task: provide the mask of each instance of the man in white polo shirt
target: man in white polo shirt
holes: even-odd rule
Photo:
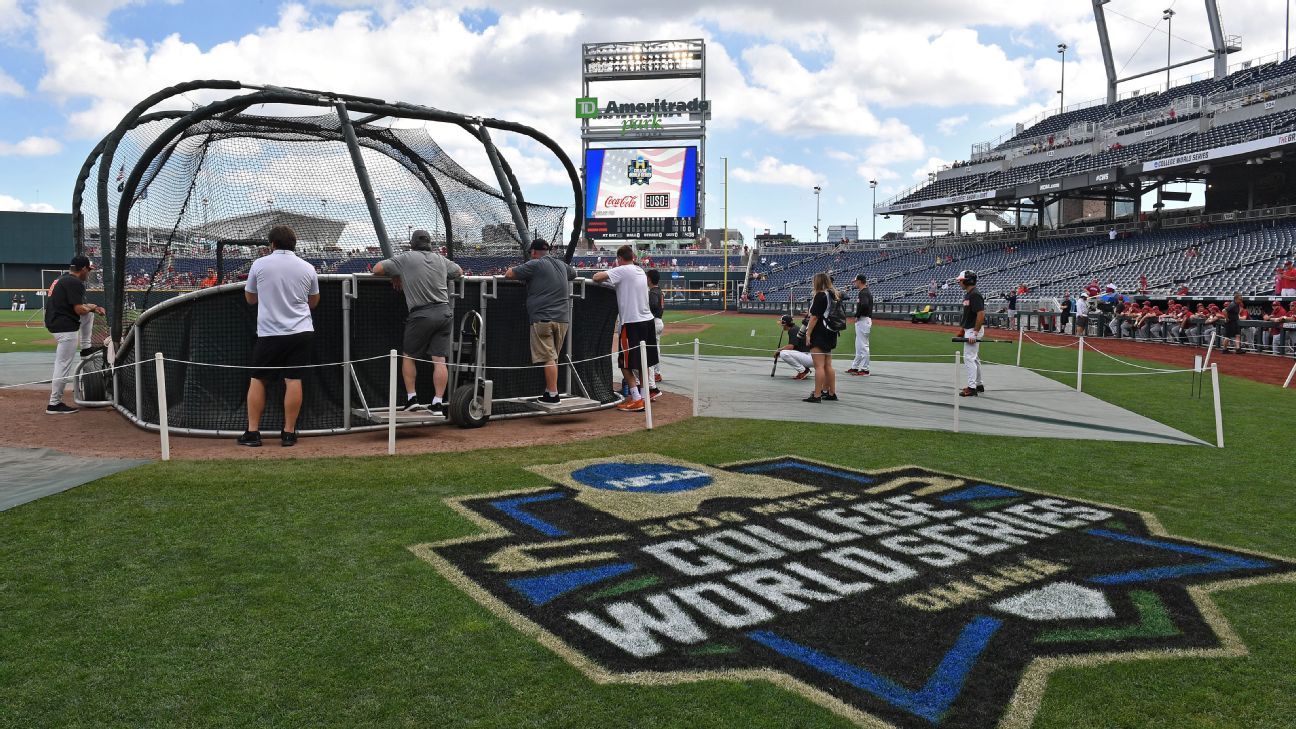
[[[275,226],[269,232],[272,253],[255,261],[249,270],[245,293],[246,302],[257,306],[257,338],[252,351],[253,372],[247,395],[248,430],[237,440],[240,446],[261,447],[260,423],[265,404],[267,384],[282,378],[285,384],[284,405],[284,423],[281,433],[281,446],[290,447],[297,443],[297,421],[302,403],[302,369],[310,364],[313,340],[313,324],[311,312],[320,300],[317,274],[313,266],[295,255],[296,235],[288,226]]]
[[[639,350],[640,342],[646,343],[649,373],[659,360],[654,318],[649,306],[647,277],[642,268],[635,264],[636,256],[632,246],[624,245],[618,249],[616,267],[593,275],[594,282],[610,282],[616,290],[621,327],[618,342],[618,361],[624,378],[630,385],[630,395],[617,406],[620,411],[637,412],[645,409],[641,387],[649,387],[649,397],[655,401],[660,395],[660,391],[651,387],[649,379],[639,376],[641,365]]]

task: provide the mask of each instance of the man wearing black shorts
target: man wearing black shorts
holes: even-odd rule
[[[449,298],[449,281],[463,278],[462,267],[434,251],[430,234],[424,230],[415,230],[411,237],[410,250],[381,261],[373,267],[373,274],[393,277],[393,282],[403,293],[408,311],[402,345],[402,376],[406,391],[406,402],[402,409],[409,411],[426,409],[437,415],[445,415],[444,397],[448,382],[448,371],[445,362],[451,351],[454,313]],[[433,380],[434,392],[430,406],[418,404],[416,389],[417,370],[416,359],[433,362]]]
[[[623,245],[617,250],[617,266],[607,271],[601,271],[592,276],[595,282],[610,282],[615,287],[621,324],[618,342],[618,361],[624,378],[630,385],[630,395],[616,408],[624,412],[639,412],[645,409],[642,387],[649,388],[649,397],[655,401],[660,395],[660,391],[650,386],[647,379],[642,376],[639,350],[641,341],[646,345],[649,371],[659,362],[656,333],[648,296],[648,281],[645,273],[635,262],[635,251],[630,245]]]
[[[302,378],[304,369],[311,363],[313,336],[312,310],[320,300],[317,274],[313,266],[295,255],[296,235],[288,226],[274,226],[269,232],[271,253],[255,261],[249,271],[245,291],[246,302],[257,306],[257,338],[252,351],[253,372],[247,395],[248,430],[237,440],[240,446],[261,447],[260,422],[264,410],[267,385],[282,378],[285,384],[284,405],[284,423],[281,433],[281,446],[290,447],[297,443],[297,421],[302,405]]]

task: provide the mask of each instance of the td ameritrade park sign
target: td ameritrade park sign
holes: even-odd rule
[[[642,131],[663,129],[662,120],[690,115],[701,115],[708,118],[711,111],[711,101],[694,97],[691,101],[656,99],[650,102],[636,102],[622,103],[611,100],[601,107],[597,97],[584,97],[576,99],[576,119],[617,119],[622,121],[622,133],[638,130]]]
[[[479,535],[410,548],[460,589],[597,681],[663,684],[705,680],[772,681],[861,724],[906,727],[1027,726],[1033,719],[1052,671],[1064,667],[1179,655],[1206,658],[1244,655],[1246,651],[1209,599],[1212,590],[1262,581],[1294,579],[1296,565],[1277,558],[1170,537],[1149,514],[911,467],[864,472],[788,457],[712,468],[648,454],[530,467],[551,483],[546,487],[452,499],[448,503],[485,531]]]

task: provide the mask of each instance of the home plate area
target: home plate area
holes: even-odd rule
[[[660,684],[722,679],[771,681],[864,725],[967,727],[1031,724],[1052,671],[1061,667],[1176,655],[1220,658],[1244,655],[1246,650],[1211,603],[1210,590],[1262,581],[1293,579],[1296,566],[1285,560],[1168,536],[1152,515],[911,467],[865,473],[791,457],[716,467],[645,454],[530,467],[550,482],[545,488],[448,500],[451,506],[485,529],[480,535],[410,548],[456,586],[597,681]]]

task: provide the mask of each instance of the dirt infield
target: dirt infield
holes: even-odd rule
[[[1133,358],[1157,362],[1181,368],[1192,368],[1196,355],[1204,355],[1206,351],[1202,348],[1153,343],[1133,342],[1126,339],[1104,338],[1086,338],[1086,347],[1095,347],[1098,351],[1117,357]],[[1293,359],[1259,354],[1224,354],[1217,349],[1213,352],[1211,361],[1219,364],[1219,373],[1248,379],[1266,384],[1282,385],[1293,365]],[[935,331],[954,331],[953,327],[941,325],[926,325],[878,319],[874,323],[879,326]],[[1032,331],[1026,334],[1044,345],[1059,346],[1073,343],[1077,340],[1073,336],[1050,334]],[[1018,338],[1014,331],[987,329],[987,336],[992,339],[1014,341]]]
[[[113,409],[84,409],[75,415],[51,416],[44,415],[47,390],[0,390],[0,412],[6,413],[6,445],[17,447],[46,447],[79,456],[156,459],[160,457],[159,434],[133,426]],[[397,430],[397,453],[403,455],[563,443],[643,431],[645,420],[642,413],[629,414],[611,410],[574,415],[525,418],[491,422],[481,429],[467,430],[449,426]],[[387,434],[386,430],[324,437],[303,437],[294,448],[281,448],[276,438],[267,438],[262,448],[237,447],[231,438],[171,437],[171,456],[176,460],[309,458],[347,456],[378,456],[386,454]],[[693,413],[690,399],[666,392],[653,406],[654,425],[664,425],[688,418]]]
[[[668,335],[685,334],[697,334],[710,328],[711,324],[700,324],[686,323],[678,324],[666,323],[664,333]]]

